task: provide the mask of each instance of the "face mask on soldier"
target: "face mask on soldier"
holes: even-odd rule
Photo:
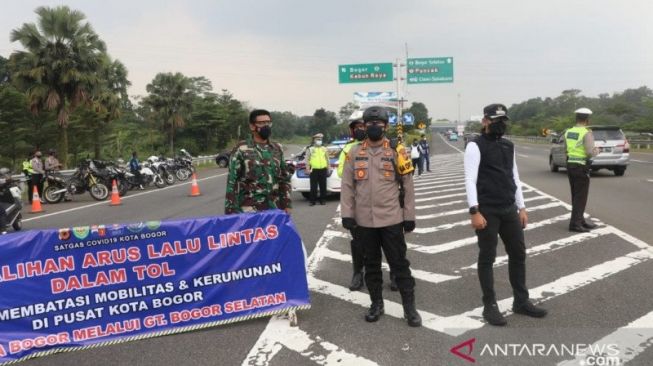
[[[266,125],[267,126],[258,127],[256,128],[257,132],[262,139],[266,140],[270,137],[271,133],[271,127]]]

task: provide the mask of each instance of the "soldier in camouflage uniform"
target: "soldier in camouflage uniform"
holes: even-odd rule
[[[290,213],[291,205],[291,195],[290,176],[285,163],[282,150],[280,145],[269,140],[271,132],[271,120],[270,113],[265,110],[255,110],[250,113],[249,122],[252,137],[246,141],[241,141],[231,152],[225,199],[225,214],[252,212],[278,208]]]

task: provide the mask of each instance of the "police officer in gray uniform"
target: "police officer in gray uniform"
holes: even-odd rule
[[[383,250],[400,292],[406,320],[410,326],[417,327],[421,326],[421,318],[415,307],[414,281],[406,255],[407,250],[404,233],[414,231],[415,223],[414,188],[411,174],[398,175],[396,150],[391,147],[390,142],[384,135],[388,122],[388,113],[383,107],[371,107],[365,110],[363,117],[366,128],[367,138],[359,144],[352,147],[345,161],[341,186],[341,211],[343,227],[350,230],[355,228],[364,249],[365,263],[365,280],[370,296],[372,304],[364,319],[369,322],[376,322],[384,312],[384,306],[382,294],[382,279],[381,262]]]

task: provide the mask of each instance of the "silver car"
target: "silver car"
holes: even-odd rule
[[[595,145],[599,150],[599,154],[591,159],[591,170],[596,171],[600,169],[607,169],[613,171],[616,176],[623,176],[629,163],[629,150],[630,146],[624,134],[619,127],[613,126],[590,126],[595,141]],[[557,172],[560,167],[566,167],[566,147],[562,139],[554,138],[549,158],[549,164],[551,172]]]

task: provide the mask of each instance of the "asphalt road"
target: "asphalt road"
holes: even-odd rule
[[[622,178],[600,171],[591,181],[588,212],[603,228],[588,235],[567,232],[569,189],[566,174],[548,172],[547,146],[517,144],[518,162],[531,222],[525,234],[528,244],[528,282],[532,299],[551,311],[547,319],[532,319],[510,313],[511,297],[504,250],[499,248],[495,272],[495,281],[500,308],[506,313],[510,325],[501,329],[484,324],[480,315],[480,292],[474,267],[477,253],[474,234],[468,223],[462,176],[462,142],[451,145],[436,135],[432,142],[432,171],[417,179],[417,231],[407,236],[411,265],[417,281],[417,303],[425,323],[421,329],[410,328],[403,322],[399,295],[386,289],[386,314],[378,323],[368,324],[362,319],[370,300],[365,292],[350,292],[347,288],[351,274],[347,233],[339,224],[336,196],[324,206],[310,207],[300,195],[294,195],[293,218],[308,251],[312,309],[301,313],[299,327],[290,328],[282,318],[261,319],[187,333],[50,356],[25,362],[34,365],[313,365],[469,365],[471,361],[450,353],[452,347],[467,341],[458,351],[481,365],[601,364],[599,360],[566,353],[561,347],[582,344],[617,348],[617,356],[606,350],[607,357],[619,357],[618,364],[645,365],[653,364],[653,352],[649,346],[653,337],[653,280],[650,220],[653,188],[653,154],[632,154],[633,161]],[[188,198],[189,184],[178,184],[165,189],[130,193],[119,208],[87,201],[44,206],[46,214],[26,215],[25,229],[217,215],[223,212],[225,169],[212,168],[201,172],[199,184],[203,196]],[[601,359],[616,363],[615,358]]]

